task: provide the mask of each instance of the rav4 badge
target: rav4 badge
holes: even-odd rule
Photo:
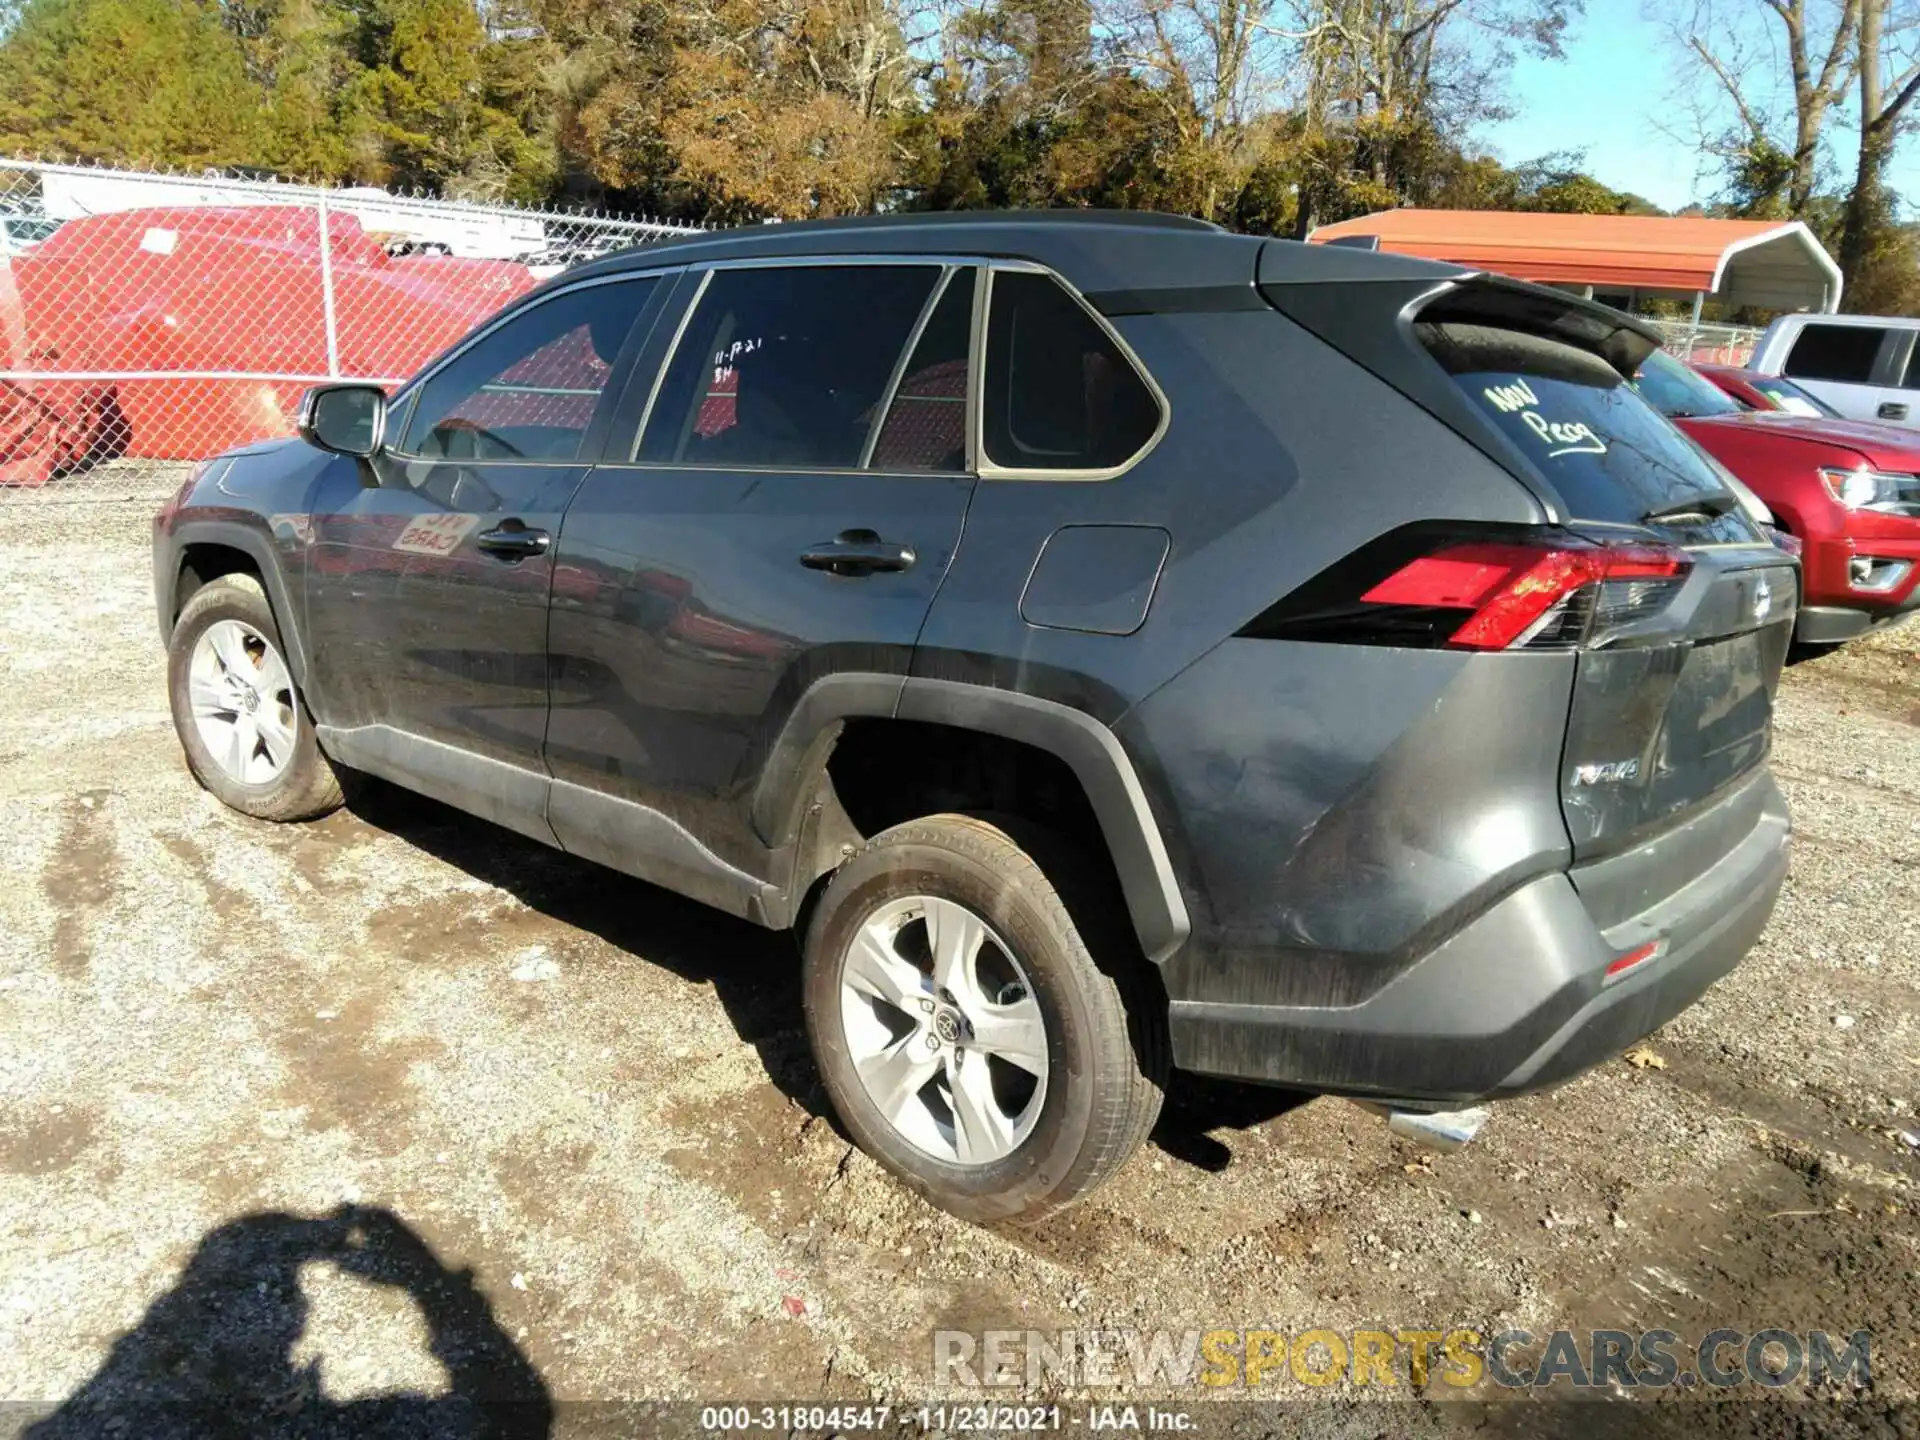
[[[1587,763],[1576,767],[1573,774],[1573,783],[1576,787],[1624,782],[1636,779],[1640,772],[1640,760],[1636,757],[1619,761]]]

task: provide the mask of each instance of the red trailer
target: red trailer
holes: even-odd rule
[[[13,378],[0,381],[0,482],[35,484],[88,460],[118,455],[162,459],[197,459],[249,440],[290,433],[299,395],[309,385],[332,376],[396,383],[536,281],[524,264],[443,256],[394,257],[349,214],[330,214],[324,255],[317,206],[270,205],[129,210],[70,220],[32,250],[13,258],[0,282],[0,370]]]

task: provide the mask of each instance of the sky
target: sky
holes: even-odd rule
[[[1564,61],[1518,58],[1510,82],[1514,118],[1479,128],[1478,135],[1504,163],[1515,164],[1558,150],[1585,151],[1587,172],[1612,188],[1638,193],[1667,210],[1713,199],[1721,187],[1721,174],[1713,166],[1696,175],[1700,156],[1690,137],[1694,125],[1676,97],[1676,78],[1668,42],[1660,26],[1644,17],[1650,0],[1588,0],[1585,16],[1575,22]],[[1888,181],[1904,197],[1909,214],[1920,199],[1920,136],[1898,151]],[[1835,113],[1828,125],[1834,162],[1850,177],[1856,151],[1850,133],[1855,123],[1852,113]],[[1686,140],[1677,139],[1656,128],[1663,123]],[[1651,0],[1651,4],[1674,4],[1677,0]]]

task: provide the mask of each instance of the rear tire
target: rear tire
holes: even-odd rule
[[[197,590],[181,611],[169,643],[169,689],[172,714],[190,771],[203,787],[233,809],[258,818],[279,821],[309,820],[326,814],[343,804],[342,775],[318,747],[314,725],[287,665],[284,648],[266,592],[256,577],[238,572],[215,580]]]
[[[1160,1110],[1165,1080],[1164,1006],[1154,994],[1129,931],[1108,922],[1125,908],[1058,841],[1019,822],[950,814],[911,821],[882,833],[839,869],[813,912],[805,943],[804,1006],[814,1053],[834,1109],[861,1147],[929,1201],[967,1220],[1033,1222],[1079,1199],[1110,1177],[1144,1140]]]

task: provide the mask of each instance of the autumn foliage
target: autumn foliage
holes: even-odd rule
[[[1502,72],[1519,47],[1552,54],[1574,0],[0,0],[0,151],[176,168],[247,166],[290,176],[423,189],[465,198],[596,203],[725,222],[924,207],[1064,205],[1154,207],[1283,234],[1378,206],[1406,203],[1621,210],[1639,205],[1578,173],[1577,157],[1553,157],[1513,171],[1471,152],[1463,137],[1499,109]]]

